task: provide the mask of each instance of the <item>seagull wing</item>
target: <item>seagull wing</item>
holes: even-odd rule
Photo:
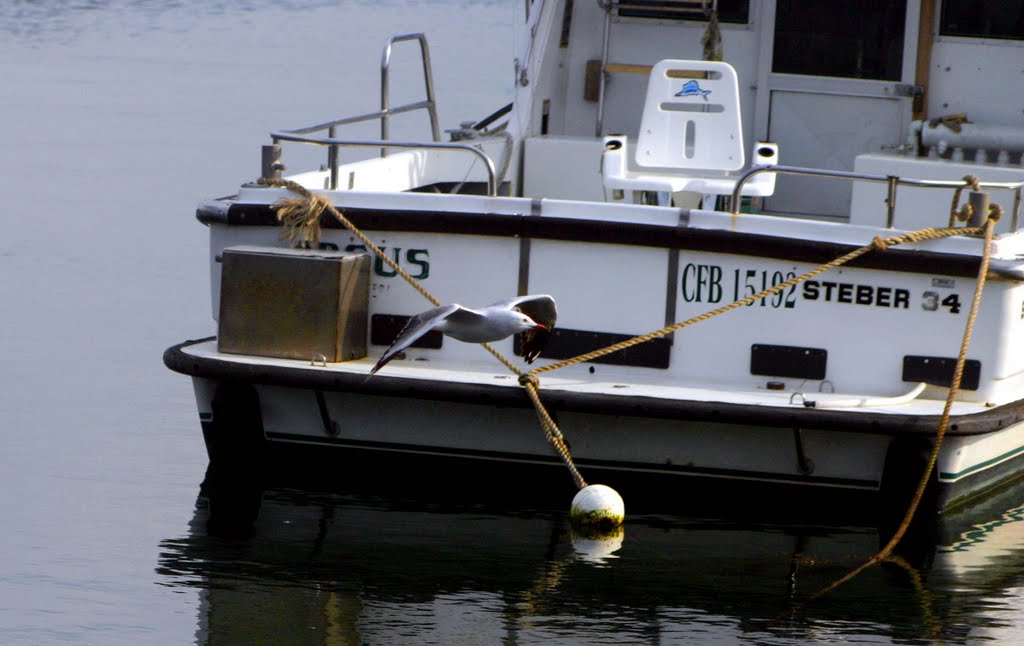
[[[490,307],[504,307],[508,309],[516,309],[527,315],[536,322],[541,324],[550,329],[554,327],[557,319],[557,311],[554,298],[549,295],[525,295],[503,300],[495,303]]]
[[[549,295],[525,295],[497,302],[491,307],[504,307],[521,311],[536,322],[544,326],[546,330],[537,329],[522,333],[522,348],[524,360],[528,363],[532,363],[540,354],[550,338],[557,319],[557,310],[554,298]]]
[[[439,325],[438,329],[448,336],[464,342],[475,343],[489,342],[503,337],[497,335],[486,314],[486,308],[480,311],[460,306],[456,310],[450,313]]]
[[[430,331],[441,325],[452,315],[463,308],[456,304],[449,304],[433,308],[410,318],[402,330],[384,353],[370,372],[369,377],[374,374],[401,352]]]

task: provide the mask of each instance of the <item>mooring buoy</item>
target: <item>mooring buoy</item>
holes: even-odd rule
[[[610,531],[619,527],[624,519],[624,502],[620,495],[612,488],[602,484],[595,484],[584,487],[577,492],[571,504],[570,517],[572,524],[577,527],[593,531]]]

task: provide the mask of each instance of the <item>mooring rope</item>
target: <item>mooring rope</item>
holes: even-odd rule
[[[315,248],[320,238],[320,215],[326,211],[330,213],[371,251],[429,301],[433,306],[440,306],[441,302],[364,234],[326,198],[309,190],[293,180],[260,177],[256,182],[263,186],[285,188],[301,196],[301,198],[285,198],[274,204],[278,219],[284,227],[283,234],[295,247],[306,241]]]
[[[931,479],[949,423],[952,406],[959,392],[968,348],[972,335],[989,267],[994,227],[1002,213],[998,206],[993,204],[983,229],[984,246],[973,297],[952,379],[929,458],[909,506],[901,522],[885,546],[863,563],[832,583],[816,592],[778,617],[773,622],[793,616],[808,604],[830,592],[855,577],[868,568],[891,559],[893,552],[910,527]]]
[[[490,344],[481,345],[519,378],[535,409],[546,437],[566,465],[577,488],[582,489],[587,484],[575,465],[563,434],[541,400],[537,375],[597,358],[674,332],[725,313],[748,305],[850,262],[874,250],[882,250],[898,245],[964,235],[985,235],[985,244],[976,291],[949,394],[927,469],[903,522],[886,547],[862,566],[811,598],[807,602],[848,580],[865,568],[888,557],[906,532],[923,495],[931,471],[934,467],[946,428],[953,399],[959,390],[967,348],[988,269],[994,223],[1002,212],[993,204],[985,227],[967,227],[927,228],[888,238],[877,237],[867,244],[794,278],[732,303],[650,333],[525,372]],[[299,195],[301,199],[287,198],[275,203],[278,217],[284,227],[285,235],[294,246],[306,241],[314,245],[318,243],[320,235],[319,222],[321,214],[327,211],[364,244],[367,249],[378,257],[433,305],[441,305],[440,301],[374,243],[326,198],[309,190],[293,180],[260,178],[257,183],[266,186],[285,188]],[[977,188],[977,178],[964,177],[965,185]],[[951,210],[955,212],[961,190],[959,188]]]
[[[981,227],[973,228],[928,228],[908,233],[902,236],[886,238],[876,237],[872,242],[807,272],[760,292],[653,332],[631,338],[615,344],[557,362],[533,369],[527,374],[536,375],[594,359],[666,335],[725,313],[748,305],[843,265],[875,249],[882,250],[902,244],[963,235],[981,234],[985,230]]]
[[[430,302],[437,307],[440,301],[373,242],[326,198],[291,180],[282,179],[260,178],[257,182],[263,186],[284,188],[298,194],[301,198],[286,198],[275,203],[277,217],[284,227],[284,237],[288,238],[294,247],[306,241],[313,245],[318,244],[320,236],[319,218],[322,213],[328,212],[364,244],[367,249],[378,257]],[[520,376],[520,383],[526,391],[537,412],[538,418],[548,440],[567,467],[577,488],[582,489],[587,485],[574,463],[570,451],[558,426],[540,399],[538,391],[539,380],[535,377],[526,377],[521,369],[490,344],[484,343],[484,347],[512,372]]]
[[[958,219],[965,222],[970,219],[973,210],[969,203],[964,205],[963,209],[959,209],[959,203],[963,192],[966,188],[970,188],[974,191],[980,191],[980,180],[976,176],[970,175],[962,177],[964,184],[956,188],[953,195],[948,222],[948,227],[954,227]]]
[[[525,389],[535,407],[540,422],[549,440],[567,467],[578,489],[583,489],[587,484],[575,466],[568,447],[558,426],[540,399],[538,390],[539,380],[531,375],[524,374],[520,376],[519,382]]]

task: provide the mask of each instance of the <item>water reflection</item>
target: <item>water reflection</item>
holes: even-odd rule
[[[292,643],[453,643],[584,643],[614,639],[625,644],[748,639],[772,643],[823,642],[860,635],[897,643],[916,639],[942,639],[952,644],[1013,629],[1024,571],[1024,508],[1008,506],[1021,499],[1020,486],[980,508],[948,518],[931,529],[931,542],[918,539],[899,559],[870,570],[806,608],[794,619],[773,623],[769,621],[872,555],[883,539],[875,528],[757,524],[651,515],[629,518],[625,530],[596,557],[571,533],[566,514],[534,508],[496,510],[481,504],[448,501],[418,502],[343,493],[320,494],[272,488],[247,499],[240,490],[218,492],[205,487],[186,535],[163,542],[159,573],[162,584],[203,590],[197,637],[202,644],[282,640]],[[217,507],[229,513],[218,519]]]

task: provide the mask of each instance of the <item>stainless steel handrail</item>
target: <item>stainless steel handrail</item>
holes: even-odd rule
[[[427,96],[425,101],[421,102],[427,109],[430,117],[433,140],[436,142],[440,141],[440,133],[436,111],[436,106],[429,49],[425,34],[421,33],[414,33],[390,37],[386,45],[382,56],[381,71],[381,132],[381,139],[386,141],[389,137],[389,115],[395,112],[390,109],[389,74],[390,59],[393,45],[397,43],[414,40],[419,42],[424,75],[425,89]],[[386,151],[382,149],[382,156],[386,156]]]
[[[426,108],[429,114],[433,141],[440,142],[440,136],[428,44],[423,33],[392,36],[386,43],[382,57],[381,78],[381,108],[377,111],[334,120],[310,126],[282,131],[294,134],[308,134],[323,130],[331,131],[339,126],[374,120],[381,120],[381,139],[388,139],[389,133],[388,120],[390,116]],[[390,104],[389,71],[392,48],[395,43],[408,41],[416,39],[420,44],[425,86],[427,99],[392,108]],[[335,132],[329,132],[329,137],[334,137]]]
[[[388,115],[393,115],[412,111],[426,107],[426,101],[421,101],[390,109],[387,112],[380,110],[350,117],[343,118],[306,127],[284,130],[283,132],[294,134],[307,134],[341,126],[380,119]]]
[[[484,164],[488,176],[487,183],[487,196],[497,196],[497,189],[496,170],[490,157],[480,149],[468,144],[443,142],[403,142],[387,140],[346,140],[331,138],[310,137],[290,131],[279,131],[271,133],[271,137],[275,144],[281,141],[304,143],[329,147],[333,152],[332,156],[336,159],[338,147],[390,148],[442,150],[460,150],[477,156]],[[330,189],[337,189],[337,165],[331,167]]]
[[[887,184],[887,228],[893,228],[897,186],[905,186],[923,188],[938,188],[953,189],[965,187],[963,180],[935,180],[906,178],[890,175],[882,175],[845,171],[786,166],[761,166],[752,167],[740,175],[732,192],[731,203],[734,214],[738,215],[742,189],[749,179],[759,174],[769,172],[780,174],[804,176],[812,176]],[[1017,231],[1024,187],[1024,182],[987,182],[981,181],[978,188],[997,190],[1014,190],[1015,197],[1011,215],[1011,231]]]
[[[430,120],[432,138],[435,143],[441,140],[437,114],[429,49],[425,34],[419,33],[391,36],[384,47],[381,66],[381,108],[377,111],[334,120],[306,127],[275,132],[271,135],[275,145],[280,141],[295,141],[309,143],[319,143],[323,141],[335,140],[338,126],[347,125],[376,120],[380,121],[381,141],[389,140],[389,120],[390,116],[422,109],[427,109]],[[426,95],[426,99],[392,108],[390,104],[390,59],[394,44],[411,40],[419,41]],[[328,160],[327,165],[330,170],[330,189],[337,189],[340,139],[338,145],[324,144],[328,146]],[[327,130],[327,139],[305,138],[296,138],[292,136],[305,135]],[[390,143],[386,146],[380,146],[381,157],[386,157],[388,147],[412,147],[411,144]],[[345,145],[365,147],[363,143],[348,140]],[[486,162],[493,178],[493,163],[485,156]],[[425,148],[433,147],[416,143],[415,147]]]

